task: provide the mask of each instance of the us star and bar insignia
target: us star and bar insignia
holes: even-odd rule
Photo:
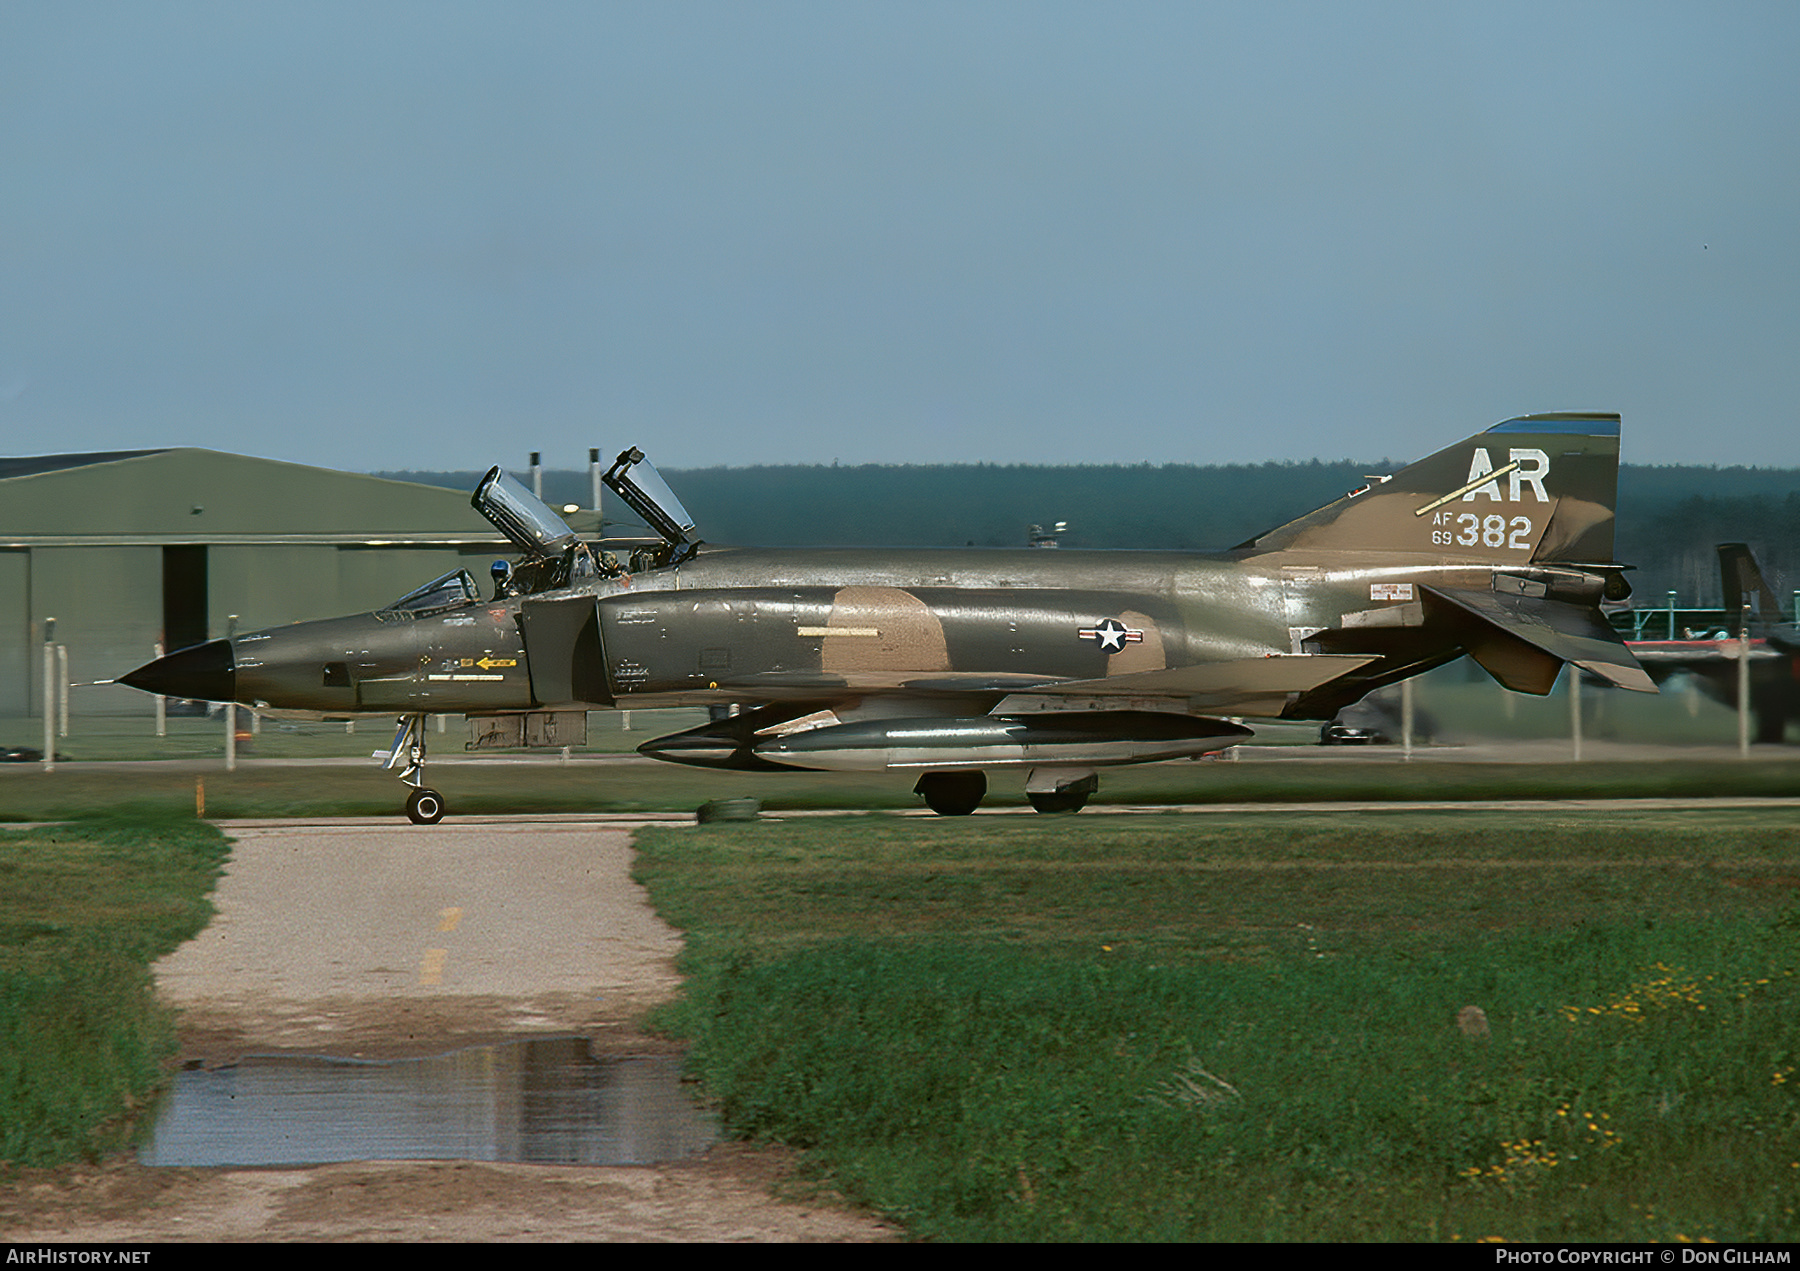
[[[1117,619],[1109,617],[1093,627],[1077,630],[1078,638],[1093,641],[1103,650],[1111,652],[1121,651],[1126,644],[1141,643],[1145,637],[1142,630],[1128,628]]]

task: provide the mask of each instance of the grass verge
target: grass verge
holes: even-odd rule
[[[924,823],[875,818],[640,832],[640,874],[662,913],[689,933],[689,997],[666,1021],[695,1040],[694,1065],[736,1133],[790,1143],[832,1184],[926,1239],[1794,1240],[1800,1179],[1800,981],[1800,848],[1787,813],[1568,815],[1526,823],[1506,814],[1294,815]]]
[[[48,1165],[97,1157],[130,1141],[138,1113],[147,1108],[166,1079],[162,1064],[174,1051],[173,1017],[153,996],[149,964],[198,932],[213,912],[206,897],[226,859],[226,840],[214,828],[192,820],[100,820],[0,834],[0,1165]]]
[[[1569,764],[1400,763],[1389,760],[1350,758],[1269,762],[1163,764],[1106,771],[1095,806],[1187,803],[1625,798],[1791,797],[1800,791],[1800,762],[1781,753],[1772,758]],[[433,766],[429,782],[444,794],[452,817],[469,814],[691,811],[711,799],[754,797],[771,811],[838,808],[901,809],[923,807],[908,776],[797,772],[750,774],[658,763],[497,759]],[[29,765],[0,765],[0,821],[69,819],[126,805],[161,815],[192,815],[197,783],[204,783],[206,815],[211,818],[294,816],[401,816],[404,788],[394,775],[370,764],[245,766],[234,773],[150,764],[65,767],[49,774]],[[1023,807],[1022,774],[995,777],[985,807]]]

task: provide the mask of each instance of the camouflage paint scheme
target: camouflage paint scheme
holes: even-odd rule
[[[179,651],[122,678],[141,689],[320,716],[399,715],[416,751],[408,783],[423,760],[423,730],[404,723],[427,713],[540,715],[596,709],[696,705],[732,708],[731,716],[641,747],[655,757],[709,766],[911,771],[939,811],[972,811],[988,768],[1029,768],[1032,799],[1048,811],[1081,806],[1101,765],[1198,756],[1249,734],[1229,717],[1325,720],[1369,691],[1469,654],[1506,687],[1542,695],[1570,662],[1628,689],[1656,691],[1597,607],[1629,593],[1611,553],[1620,425],[1616,414],[1548,414],[1514,418],[1226,552],[713,548],[684,541],[686,525],[649,516],[667,540],[621,564],[603,542],[589,547],[550,531],[513,534],[527,555],[502,594],[484,602],[468,581],[367,614],[264,631]],[[630,472],[624,454],[608,483]]]

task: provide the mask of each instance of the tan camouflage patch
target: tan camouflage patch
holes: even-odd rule
[[[1127,610],[1119,615],[1119,621],[1130,630],[1142,630],[1142,642],[1126,643],[1119,651],[1109,653],[1106,674],[1109,676],[1164,669],[1167,665],[1161,633],[1154,619],[1143,613]]]
[[[821,670],[828,672],[888,671],[939,672],[951,670],[942,622],[926,603],[903,589],[878,587],[849,587],[837,591],[821,643]]]

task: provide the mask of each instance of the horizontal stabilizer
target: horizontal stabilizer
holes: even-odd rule
[[[1499,682],[1510,689],[1541,695],[1549,692],[1563,663],[1571,663],[1630,691],[1655,692],[1659,690],[1617,634],[1594,608],[1544,598],[1429,586],[1423,586],[1429,606],[1461,628],[1462,640],[1470,655]]]

